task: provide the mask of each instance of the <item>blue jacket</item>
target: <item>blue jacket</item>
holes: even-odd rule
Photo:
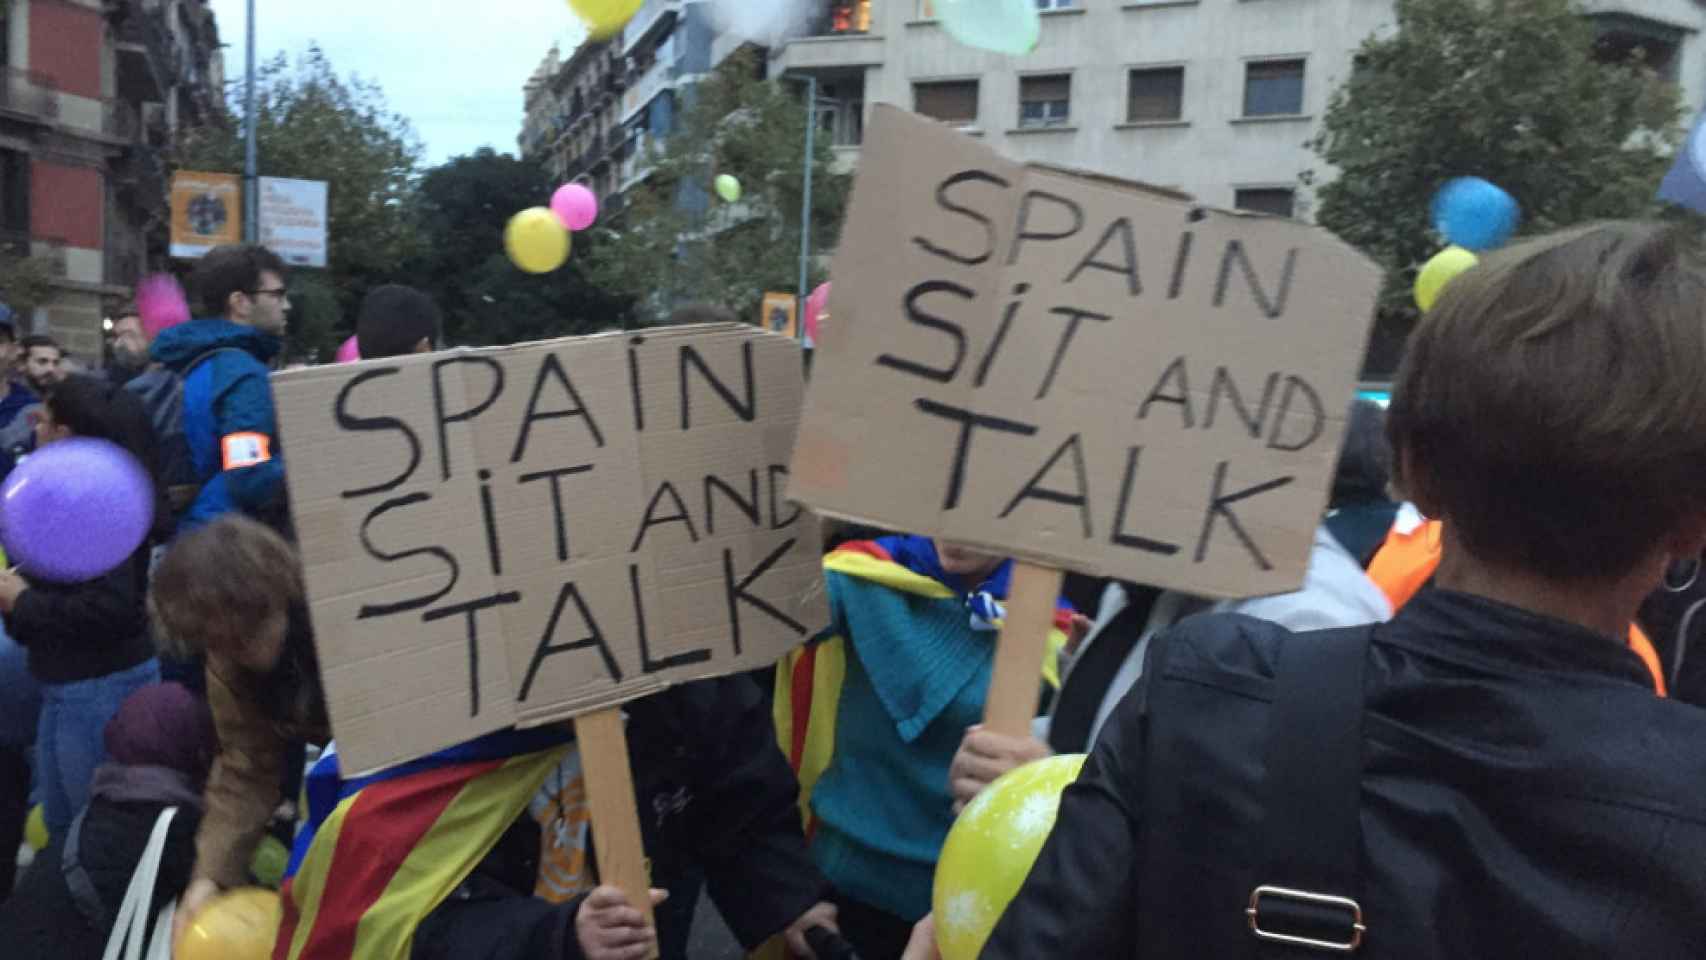
[[[284,470],[267,364],[283,347],[279,337],[221,319],[201,319],[175,326],[161,333],[151,347],[152,358],[184,377],[184,431],[199,475],[210,477],[179,524],[179,530],[191,529],[228,512],[239,511],[261,520],[271,520],[283,514]],[[193,371],[189,369],[197,359],[219,348],[237,348],[213,354]]]

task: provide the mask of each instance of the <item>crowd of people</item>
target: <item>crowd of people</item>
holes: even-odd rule
[[[269,832],[292,840],[275,958],[684,958],[700,899],[707,896],[745,949],[769,956],[927,960],[935,955],[931,878],[956,814],[1006,771],[1051,754],[1089,753],[1038,861],[982,953],[989,958],[1286,955],[1341,948],[1381,957],[1706,956],[1706,662],[1692,652],[1706,516],[1706,249],[1681,228],[1621,222],[1578,228],[1508,247],[1454,282],[1413,334],[1387,411],[1364,400],[1351,407],[1330,504],[1317,519],[1305,583],[1290,595],[1216,601],[1141,584],[1070,575],[1059,600],[1031,736],[1007,736],[980,726],[1014,562],[966,546],[898,532],[832,526],[822,565],[832,621],[770,672],[689,683],[625,705],[636,800],[652,882],[652,916],[600,878],[580,757],[569,725],[499,732],[373,775],[344,776],[329,730],[304,582],[283,492],[287,461],[267,380],[289,318],[286,267],[264,248],[221,247],[198,263],[191,284],[200,317],[150,337],[134,314],[114,321],[109,375],[64,374],[52,341],[0,334],[12,377],[0,420],[11,458],[72,436],[104,438],[130,451],[156,479],[157,525],[132,557],[94,581],[58,585],[12,569],[0,574],[0,856],[18,850],[26,811],[39,802],[50,840],[23,874],[0,862],[0,940],[40,957],[97,957],[159,812],[175,806],[155,897],[176,900],[179,933],[223,891],[258,882],[253,856]],[[384,286],[365,299],[356,326],[364,359],[431,351],[438,344],[439,312],[418,290]]]

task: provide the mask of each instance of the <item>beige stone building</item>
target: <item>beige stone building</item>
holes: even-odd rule
[[[771,74],[818,77],[822,101],[821,128],[849,164],[856,161],[869,104],[888,102],[954,123],[1015,158],[1077,167],[1180,189],[1212,204],[1309,218],[1314,200],[1297,182],[1304,170],[1330,175],[1306,144],[1315,134],[1332,92],[1349,75],[1357,47],[1369,35],[1394,29],[1390,0],[1039,0],[1042,42],[1030,55],[1010,57],[969,49],[955,42],[934,18],[930,0],[824,0],[808,34],[771,50]],[[1587,0],[1584,6],[1601,32],[1601,47],[1611,56],[1644,46],[1650,61],[1679,81],[1692,108],[1706,100],[1706,7],[1696,0]]]

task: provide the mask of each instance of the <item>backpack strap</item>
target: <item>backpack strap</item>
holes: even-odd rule
[[[1363,758],[1364,676],[1373,626],[1288,635],[1279,650],[1266,755],[1262,871],[1249,897],[1245,918],[1257,941],[1257,958],[1297,958],[1299,947],[1311,952],[1351,953],[1360,947],[1368,928],[1359,902],[1361,845],[1360,801]]]
[[[74,818],[67,831],[61,853],[61,870],[74,903],[87,921],[97,930],[107,930],[112,927],[113,921],[111,910],[100,896],[89,873],[81,862],[80,838],[88,808],[84,807]]]

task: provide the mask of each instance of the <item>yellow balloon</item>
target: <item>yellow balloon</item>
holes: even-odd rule
[[[1054,825],[1062,790],[1076,779],[1087,757],[1071,753],[1033,762],[1001,776],[968,805],[956,821],[942,849],[934,879],[933,904],[938,946],[944,960],[975,960],[1003,912],[1017,894]]]
[[[1424,313],[1432,309],[1444,289],[1454,278],[1478,264],[1478,257],[1473,252],[1458,246],[1450,246],[1439,252],[1424,265],[1417,277],[1414,290],[1415,301]]]
[[[585,21],[592,39],[598,40],[607,39],[621,29],[635,14],[643,4],[645,0],[568,0],[570,8]]]
[[[44,807],[39,804],[32,808],[26,820],[25,835],[26,841],[31,848],[38,852],[44,849],[50,841],[50,835],[45,822]]]
[[[508,256],[516,266],[526,272],[538,274],[550,272],[562,266],[569,254],[571,242],[569,233],[558,218],[547,207],[534,207],[522,211],[510,219],[505,232],[505,246]]]
[[[174,952],[174,960],[270,960],[282,921],[282,900],[277,892],[256,888],[240,888],[221,895],[202,909],[194,918]]]

